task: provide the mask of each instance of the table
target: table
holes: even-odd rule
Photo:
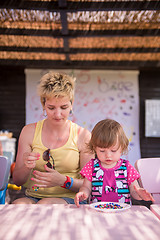
[[[152,204],[150,207],[151,211],[159,218],[160,221],[160,204]]]
[[[89,207],[89,205],[83,205],[78,208],[74,205],[56,205],[40,205],[36,204],[30,205],[18,204],[20,205],[7,204],[9,205],[0,205],[0,239],[7,240],[48,240],[52,239],[65,240],[110,240],[114,239],[115,240],[160,240],[160,222],[156,216],[147,208],[144,206],[133,206],[129,209],[116,213],[109,213],[99,212]]]

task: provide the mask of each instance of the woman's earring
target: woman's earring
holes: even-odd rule
[[[69,113],[71,117],[72,115],[73,117],[73,110],[71,109]]]
[[[43,109],[43,116],[46,117],[47,117],[47,114],[45,113],[45,109]]]

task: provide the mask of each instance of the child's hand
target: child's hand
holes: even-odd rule
[[[89,197],[83,192],[78,192],[75,197],[74,201],[77,207],[81,206],[79,204],[79,202],[80,202],[87,199]]]
[[[155,201],[151,194],[146,190],[143,188],[137,188],[134,184],[134,189],[138,195],[141,199],[141,200],[150,201],[154,202]]]

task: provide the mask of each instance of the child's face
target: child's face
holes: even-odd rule
[[[114,144],[116,145],[109,147],[111,148],[104,148],[96,147],[96,153],[98,158],[101,162],[102,167],[107,168],[111,168],[115,166],[120,158],[122,153],[121,151],[121,147],[118,148],[118,143]]]

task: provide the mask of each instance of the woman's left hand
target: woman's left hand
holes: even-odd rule
[[[35,186],[41,188],[46,188],[58,186],[62,186],[64,184],[65,180],[66,177],[55,170],[50,168],[48,168],[45,164],[44,168],[45,167],[46,172],[42,172],[35,170],[33,172],[34,177],[31,178],[31,180],[35,182]]]

